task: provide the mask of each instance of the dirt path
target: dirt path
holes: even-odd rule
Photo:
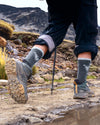
[[[64,113],[77,108],[87,106],[92,107],[90,106],[95,106],[95,104],[100,104],[100,84],[99,86],[100,80],[90,80],[91,84],[89,84],[91,89],[95,92],[96,97],[90,98],[86,100],[74,100],[73,97],[73,90],[71,85],[69,88],[63,89],[55,89],[53,95],[50,94],[52,93],[48,90],[43,91],[41,90],[40,92],[38,91],[34,93],[29,93],[29,99],[27,103],[28,104],[17,104],[8,94],[4,94],[0,95],[0,125],[26,125],[37,124],[41,124],[45,121],[47,122],[60,117]]]

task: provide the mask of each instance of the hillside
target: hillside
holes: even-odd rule
[[[6,5],[4,5],[0,4],[0,19],[1,19],[14,25],[15,26],[15,30],[18,31],[26,31],[40,33],[46,28],[48,20],[48,14],[49,13],[45,12],[39,8],[29,8],[31,7],[23,8],[18,8]],[[69,28],[68,32],[66,36],[67,39],[74,40],[74,38],[75,34],[72,26],[72,24]]]
[[[0,19],[2,19],[7,22],[11,23],[15,25],[15,29],[18,31],[30,31],[41,32],[47,24],[47,13],[43,11],[39,8],[18,8],[10,6],[4,5],[0,5]]]

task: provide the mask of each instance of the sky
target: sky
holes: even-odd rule
[[[0,0],[0,4],[4,4],[9,5],[16,7],[38,7],[47,12],[47,7],[46,0]],[[98,24],[100,27],[100,0],[97,0],[98,6]]]

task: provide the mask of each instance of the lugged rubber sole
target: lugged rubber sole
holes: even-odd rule
[[[24,87],[22,84],[20,84],[17,78],[16,69],[16,61],[12,58],[13,59],[8,59],[6,62],[5,68],[8,78],[8,92],[14,100],[18,103],[26,103],[28,99],[29,98],[25,96],[25,92]]]
[[[74,94],[73,99],[87,99],[89,97],[87,96],[81,96],[75,95]]]
[[[89,97],[95,97],[95,94],[93,93],[87,93],[87,95],[85,97],[83,94],[83,96],[79,94],[76,94],[72,97],[75,99],[87,99]]]

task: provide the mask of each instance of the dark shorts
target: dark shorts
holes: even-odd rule
[[[76,45],[74,51],[75,55],[78,56],[78,54],[85,52],[91,52],[92,56],[92,60],[94,59],[97,54],[98,48],[96,44],[96,39],[98,31],[97,20],[97,5],[96,0],[77,0],[79,1],[78,3],[74,3],[72,7],[72,3],[68,3],[66,8],[64,9],[56,8],[51,5],[48,5],[48,24],[47,28],[43,31],[39,38],[33,44],[46,45],[48,46],[48,50],[44,57],[44,59],[50,58],[50,57],[52,53],[56,48],[59,44],[61,44],[67,32],[67,30],[70,24],[72,23],[74,27],[76,35],[75,41]],[[66,2],[65,3],[66,5]]]

